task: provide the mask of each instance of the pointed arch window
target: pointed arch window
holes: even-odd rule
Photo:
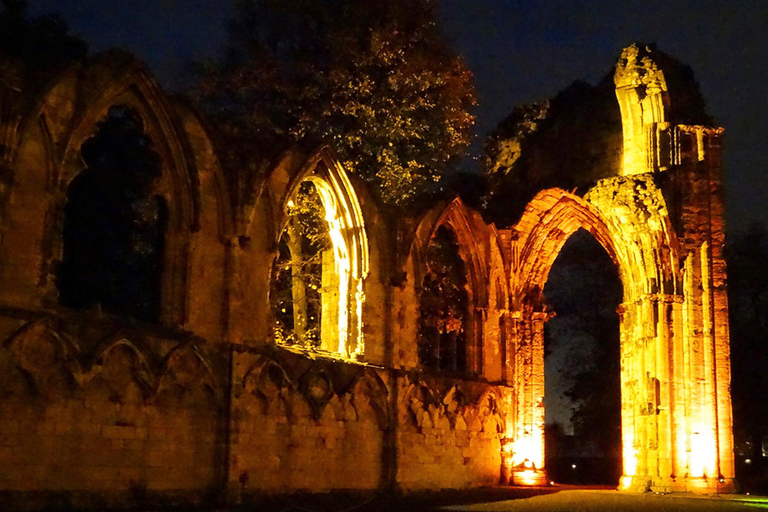
[[[160,315],[161,283],[166,226],[168,215],[166,201],[154,190],[161,175],[160,160],[144,130],[142,120],[134,110],[123,106],[112,106],[102,121],[98,123],[96,133],[81,146],[81,156],[85,167],[68,186],[62,233],[63,253],[57,274],[57,284],[60,305],[77,309],[99,308],[106,312],[145,321],[158,321]]]
[[[322,353],[343,358],[359,358],[365,353],[362,324],[362,307],[364,300],[363,281],[368,271],[368,249],[361,211],[350,183],[339,167],[322,161],[293,188],[285,207],[285,220],[278,243],[278,252],[273,267],[270,288],[270,303],[273,320],[272,332],[276,343],[298,349]]]
[[[456,235],[450,227],[441,225],[430,240],[426,253],[425,262],[426,269],[419,292],[419,307],[418,354],[420,363],[423,367],[440,371],[457,372],[466,372],[468,368],[467,357],[469,326],[469,299],[466,266],[459,252],[459,246]]]

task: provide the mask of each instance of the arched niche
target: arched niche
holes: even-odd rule
[[[507,382],[510,376],[509,365],[511,353],[509,345],[510,336],[509,299],[509,276],[506,259],[502,250],[502,242],[495,227],[491,225],[490,250],[491,259],[488,284],[489,288],[486,321],[483,336],[483,376],[491,382]]]
[[[228,282],[228,247],[233,239],[235,207],[227,178],[224,174],[217,146],[214,142],[216,132],[213,126],[209,125],[202,115],[186,102],[179,100],[172,105],[179,118],[185,136],[183,140],[186,155],[194,164],[196,172],[192,176],[192,183],[198,192],[193,195],[193,199],[199,197],[187,259],[187,272],[186,324],[188,329],[208,340],[226,339],[227,313],[225,306]],[[222,305],[211,309],[211,304]]]
[[[167,204],[163,197],[155,192],[156,183],[160,175],[159,158],[150,139],[146,137],[141,119],[129,108],[114,106],[98,124],[94,135],[83,143],[81,150],[83,169],[66,188],[66,202],[62,217],[62,256],[56,272],[56,285],[60,305],[75,309],[89,309],[97,307],[106,312],[145,321],[159,321],[161,309],[161,288],[167,217]]]
[[[361,359],[365,354],[365,342],[363,332],[363,304],[365,300],[365,280],[369,271],[369,249],[364,220],[357,195],[343,168],[327,147],[323,147],[310,156],[286,186],[277,222],[275,244],[278,250],[274,260],[270,285],[270,301],[272,309],[273,336],[277,342],[297,349],[314,351],[341,358]],[[300,226],[309,224],[318,234],[319,243],[308,242],[306,230]],[[307,270],[311,274],[305,278],[296,275]],[[312,308],[307,303],[313,297],[317,304]],[[289,306],[292,314],[281,317]],[[316,330],[318,334],[310,333],[310,329]]]

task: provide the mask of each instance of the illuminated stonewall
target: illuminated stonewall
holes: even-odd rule
[[[579,227],[588,230],[604,247],[618,267],[625,294],[620,309],[623,473],[620,488],[646,490],[734,491],[734,473],[727,301],[725,283],[721,142],[722,128],[681,124],[669,114],[675,104],[653,50],[635,45],[623,51],[614,75],[623,129],[623,155],[619,176],[601,179],[580,198],[558,189],[543,190],[529,203],[512,236],[512,334],[516,347],[515,367],[516,414],[509,424],[513,465],[528,458],[537,469],[543,467],[544,413],[543,326],[548,317],[540,292],[560,248]]]
[[[637,490],[732,491],[734,482],[727,302],[723,256],[722,128],[694,125],[673,86],[674,61],[652,49],[634,45],[623,52],[614,76],[623,141],[610,170],[579,195],[555,184],[536,190],[514,221],[492,223],[457,198],[416,215],[390,216],[338,162],[330,147],[298,148],[265,157],[257,178],[247,181],[223,166],[205,120],[185,102],[166,96],[138,62],[115,51],[72,66],[46,85],[0,75],[0,505],[46,506],[54,502],[86,507],[137,506],[159,497],[194,503],[213,498],[220,503],[240,503],[266,493],[464,488],[509,481],[525,485],[545,483],[543,326],[550,316],[542,290],[559,251],[576,229],[585,228],[599,241],[618,267],[624,291],[621,315],[622,443],[624,468],[619,487]],[[134,213],[151,204],[162,236],[156,244],[162,274],[155,322],[126,318],[98,297],[81,309],[60,304],[62,261],[75,237],[64,234],[74,182],[92,159],[89,143],[108,121],[128,126],[153,157],[158,177],[128,209]],[[436,244],[452,255],[457,308],[433,323],[427,314],[427,285],[437,279]]]

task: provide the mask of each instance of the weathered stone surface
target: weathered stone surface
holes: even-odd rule
[[[543,325],[551,315],[541,291],[562,244],[580,227],[589,230],[616,263],[624,286],[621,328],[624,487],[701,490],[731,488],[733,475],[727,309],[724,287],[721,129],[704,126],[700,117],[686,117],[697,96],[687,96],[688,107],[675,108],[677,86],[666,85],[668,61],[646,48],[629,48],[615,75],[619,108],[604,114],[609,125],[619,112],[624,130],[586,147],[607,157],[581,196],[547,184],[524,198],[522,214],[496,226],[458,199],[435,206],[419,217],[390,218],[358,182],[349,179],[327,146],[310,152],[297,148],[278,156],[264,154],[265,168],[250,182],[226,178],[206,124],[190,107],[167,97],[139,64],[121,53],[74,65],[33,101],[6,106],[19,91],[0,95],[0,409],[0,504],[36,504],[42,490],[79,506],[136,505],[154,495],[194,503],[211,496],[236,504],[251,494],[305,491],[459,488],[493,484],[513,469],[543,477]],[[83,169],[80,148],[113,105],[125,105],[138,113],[160,159],[162,172],[156,191],[169,207],[165,237],[160,322],[154,326],[93,311],[72,311],[58,305],[55,270],[62,257],[62,221],[68,184]],[[289,201],[305,181],[312,181],[323,195],[334,251],[334,321],[325,323],[320,349],[276,345],[271,334],[270,280]],[[441,225],[453,230],[467,274],[466,372],[453,375],[427,370],[418,361],[419,294],[428,244]],[[535,174],[537,157],[557,146],[556,126],[536,113],[516,149]],[[585,157],[569,153],[572,141],[546,163]],[[610,148],[621,139],[623,160]]]

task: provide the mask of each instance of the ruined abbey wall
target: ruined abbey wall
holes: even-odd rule
[[[3,102],[3,170],[13,178],[2,190],[0,233],[0,431],[0,500],[7,506],[40,506],[64,502],[79,506],[138,505],[149,498],[173,502],[238,501],[251,494],[352,490],[460,488],[499,482],[502,440],[505,430],[505,406],[512,394],[504,384],[496,335],[483,335],[484,314],[473,320],[473,373],[459,378],[420,373],[416,347],[417,290],[411,272],[418,272],[418,249],[442,221],[438,214],[412,224],[420,231],[401,242],[398,229],[360,184],[341,190],[356,197],[346,200],[365,222],[367,257],[362,306],[364,348],[355,356],[315,354],[279,347],[270,338],[269,283],[285,204],[297,182],[322,175],[327,182],[347,180],[335,170],[336,163],[328,149],[309,154],[295,149],[270,162],[251,190],[238,189],[225,178],[205,124],[191,108],[165,96],[140,65],[125,56],[111,54],[66,71],[34,102]],[[62,258],[62,226],[68,186],[83,168],[80,150],[112,106],[135,110],[159,157],[162,175],[156,187],[168,206],[168,224],[163,260],[160,321],[155,324],[125,319],[100,309],[76,310],[59,305],[56,274]],[[477,242],[490,246],[482,219],[458,202],[449,207],[454,225],[479,241],[464,240],[466,256]],[[476,260],[472,310],[483,311],[486,305],[487,260]],[[504,274],[500,251],[494,247],[494,272]],[[462,224],[468,215],[483,230],[477,234]],[[4,90],[5,98],[18,99],[24,91]],[[483,351],[488,353],[486,366],[480,363]]]
[[[34,98],[0,81],[0,444],[0,506],[42,506],[53,504],[140,506],[145,501],[238,503],[266,493],[464,488],[506,482],[526,484],[544,483],[543,325],[551,315],[541,291],[558,252],[571,234],[584,227],[600,242],[617,265],[624,288],[622,315],[622,419],[624,470],[621,486],[638,490],[727,490],[733,487],[728,330],[722,252],[721,130],[663,116],[672,98],[652,56],[630,46],[621,60],[615,83],[623,124],[623,160],[618,175],[600,179],[580,195],[555,187],[539,191],[512,225],[496,225],[458,200],[436,205],[422,216],[389,216],[362,184],[346,175],[328,147],[291,150],[265,162],[253,182],[233,181],[221,167],[213,135],[203,118],[184,102],[165,95],[138,63],[121,54],[110,54],[70,67]],[[63,259],[63,218],[69,186],[83,169],[82,148],[114,105],[132,109],[159,157],[160,175],[155,192],[167,208],[158,322],[133,321],[98,307],[79,309],[61,305],[56,274]],[[332,233],[337,285],[324,296],[335,296],[334,337],[317,351],[273,341],[269,291],[288,207],[301,185],[309,181],[322,192]],[[467,316],[464,320],[461,372],[438,371],[419,362],[420,291],[430,244],[441,226],[452,230],[466,273]]]

